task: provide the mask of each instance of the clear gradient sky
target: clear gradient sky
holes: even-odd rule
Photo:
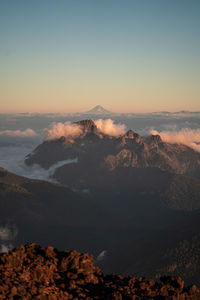
[[[46,0],[0,0],[0,112],[20,112],[25,111],[50,112],[85,111],[99,104],[110,110],[118,112],[147,112],[165,110],[171,111],[184,110],[200,110],[200,0]]]

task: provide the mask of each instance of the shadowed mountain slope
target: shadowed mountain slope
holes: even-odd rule
[[[85,199],[62,185],[39,180],[33,180],[11,173],[0,167],[0,215],[1,221],[9,219],[10,222],[18,223],[31,223],[38,222],[41,224],[56,224],[72,226],[88,226],[95,223],[98,227],[98,224],[102,224],[101,219],[101,211],[98,206],[97,208],[90,199]]]
[[[139,189],[130,195],[130,183],[123,182],[119,187],[122,195],[109,191],[110,185],[101,192],[101,184],[94,197],[92,193],[84,197],[58,184],[37,180],[31,180],[11,173],[1,168],[0,173],[0,216],[1,220],[0,227],[14,224],[19,234],[11,244],[17,245],[33,241],[45,245],[51,244],[62,249],[70,248],[93,253],[96,258],[96,262],[107,272],[120,272],[124,274],[131,274],[135,273],[157,278],[159,273],[176,275],[180,273],[187,282],[197,282],[199,269],[192,264],[188,274],[188,260],[183,260],[173,272],[168,272],[167,261],[161,259],[168,249],[172,249],[170,261],[175,260],[178,264],[176,253],[173,249],[185,240],[191,240],[195,234],[199,234],[200,223],[199,212],[197,208],[198,203],[197,199],[188,206],[186,193],[188,189],[182,191],[182,198],[178,198],[179,193],[175,194],[177,198],[170,197],[161,198],[157,192],[159,185],[162,192],[168,186],[167,192],[170,193],[171,176],[177,177],[184,183],[185,177],[168,173],[155,169],[157,173],[156,180],[154,181],[155,173],[148,169],[151,173],[147,177],[152,179],[143,189],[146,193],[141,194],[142,181],[144,177],[142,168],[141,174],[135,182],[135,189],[137,185]],[[195,243],[191,259],[197,261],[200,257],[196,253],[199,244]],[[124,171],[133,171],[133,168],[123,168]],[[125,173],[121,173],[126,178],[130,178]],[[168,182],[168,185],[162,186],[163,182]],[[113,181],[113,187],[116,187],[116,181]],[[176,183],[174,188],[178,188]]]
[[[52,176],[59,182],[69,187],[78,191],[88,191],[88,195],[94,198],[97,203],[100,201],[111,209],[123,210],[121,203],[122,199],[127,208],[127,212],[143,210],[144,204],[149,211],[155,211],[155,207],[160,209],[187,210],[195,210],[200,208],[200,179],[190,177],[199,173],[200,167],[200,154],[187,146],[174,144],[164,143],[158,135],[148,137],[144,139],[130,129],[126,134],[116,137],[104,134],[98,129],[92,120],[83,120],[75,123],[82,128],[81,134],[77,137],[62,137],[58,139],[45,141],[40,145],[26,158],[25,162],[29,165],[38,164],[42,167],[47,169],[59,161],[72,160],[71,163],[67,163],[57,168]]]

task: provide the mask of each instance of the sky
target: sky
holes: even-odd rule
[[[65,112],[86,111],[99,104],[114,112],[135,112],[172,111],[185,110],[196,111],[200,110],[200,0],[194,0],[58,0],[0,0],[0,112]]]

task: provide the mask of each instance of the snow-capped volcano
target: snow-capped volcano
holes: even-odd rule
[[[112,114],[112,112],[105,109],[101,106],[99,105],[96,106],[90,110],[85,113],[88,114],[92,114],[101,115],[108,114],[106,115],[111,114]]]

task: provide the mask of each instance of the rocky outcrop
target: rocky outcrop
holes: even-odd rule
[[[60,252],[56,249],[52,247],[43,248],[35,244],[28,244],[14,249],[8,253],[0,255],[0,298],[3,299],[94,299],[187,299],[200,299],[200,290],[194,285],[190,286],[186,286],[183,280],[179,277],[162,277],[158,283],[153,280],[147,280],[143,277],[123,277],[119,275],[103,275],[100,269],[93,264],[92,256],[80,253],[74,250]]]
[[[82,120],[75,123],[76,124],[80,126],[81,126],[83,133],[86,134],[86,133],[91,132],[98,134],[98,130],[94,122],[94,121],[86,119],[87,120]]]

